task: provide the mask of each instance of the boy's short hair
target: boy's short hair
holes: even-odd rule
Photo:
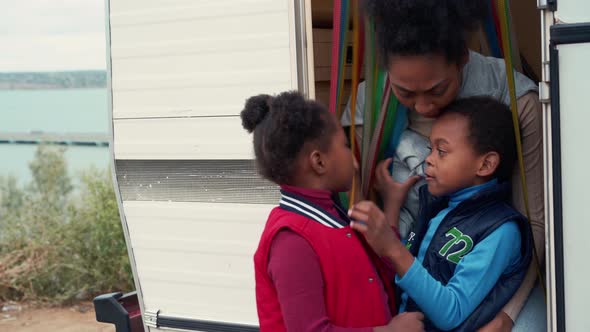
[[[458,114],[466,118],[468,122],[469,132],[467,136],[473,147],[477,153],[482,154],[493,151],[498,153],[500,157],[500,164],[493,175],[501,181],[510,179],[517,156],[514,127],[510,109],[503,103],[489,97],[479,96],[460,99],[456,100],[444,109],[441,115],[453,113]]]

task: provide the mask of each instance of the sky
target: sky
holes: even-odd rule
[[[43,71],[106,69],[105,12],[105,0],[0,0],[0,67],[0,72]]]

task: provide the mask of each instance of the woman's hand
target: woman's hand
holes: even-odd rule
[[[423,323],[424,315],[419,312],[405,312],[395,316],[386,326],[377,327],[372,330],[375,332],[420,332],[424,331],[424,327]]]
[[[479,329],[478,328],[478,332],[510,332],[514,324],[511,318],[507,314],[502,311],[500,311],[493,320],[484,326]]]
[[[387,159],[379,162],[375,169],[375,182],[374,187],[380,194],[383,200],[386,209],[390,208],[399,210],[403,205],[409,191],[415,183],[419,181],[421,177],[419,176],[415,176],[409,177],[404,183],[399,183],[392,179],[389,168],[392,162],[392,158]]]

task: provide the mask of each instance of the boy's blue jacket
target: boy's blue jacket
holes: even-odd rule
[[[472,241],[472,248],[500,226],[506,222],[513,221],[520,227],[522,260],[510,273],[503,273],[500,278],[490,292],[468,318],[452,331],[475,331],[493,319],[519,288],[531,261],[533,246],[530,226],[526,218],[509,205],[510,186],[506,181],[482,190],[462,202],[446,215],[434,235],[422,263],[434,279],[446,285],[453,276],[457,261],[460,256],[442,255],[445,245],[449,243],[449,235],[454,229],[459,230],[460,238],[468,242]],[[420,187],[420,211],[418,220],[407,242],[407,247],[413,255],[417,257],[421,242],[427,230],[429,221],[448,205],[448,198],[436,198],[428,193],[427,185]],[[408,298],[406,311],[422,311],[412,299]],[[439,331],[426,317],[425,322],[425,331]],[[446,306],[443,302],[439,306]]]

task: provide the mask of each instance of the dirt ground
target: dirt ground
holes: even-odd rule
[[[35,307],[30,305],[18,303],[7,303],[3,305],[0,303],[0,331],[32,332],[115,332],[115,327],[111,324],[100,323],[96,321],[93,308],[92,303],[83,303],[70,307],[51,308]]]

